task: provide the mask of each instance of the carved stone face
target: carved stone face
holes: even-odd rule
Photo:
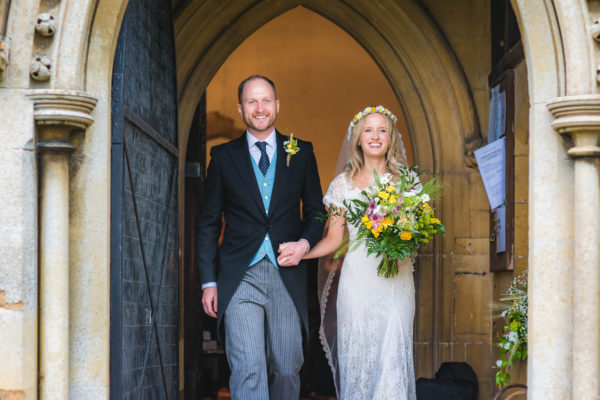
[[[40,35],[45,36],[53,36],[57,29],[56,26],[56,21],[53,15],[46,13],[38,14],[38,18],[36,22],[36,30]]]

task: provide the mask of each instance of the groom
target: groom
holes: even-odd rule
[[[303,362],[303,344],[308,340],[308,317],[306,293],[306,264],[300,259],[322,236],[323,224],[317,217],[323,212],[321,187],[311,143],[298,140],[300,151],[288,158],[284,146],[285,137],[273,129],[280,106],[273,82],[264,76],[252,75],[239,84],[237,109],[247,126],[246,132],[239,138],[213,148],[207,174],[205,195],[197,227],[196,260],[199,267],[203,290],[202,304],[207,315],[217,318],[219,338],[224,344],[231,373],[230,388],[233,399],[298,399],[300,390],[299,371]],[[277,264],[276,251],[282,242],[293,242],[286,245],[285,264],[292,267],[281,267]],[[221,232],[222,214],[226,223],[222,244],[218,249],[218,240]]]

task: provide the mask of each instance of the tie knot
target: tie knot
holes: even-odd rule
[[[267,152],[266,151],[266,149],[267,143],[263,141],[259,141],[255,143],[258,148],[260,149],[261,153]]]

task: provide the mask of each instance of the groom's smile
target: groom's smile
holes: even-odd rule
[[[274,90],[268,82],[262,79],[255,79],[246,83],[243,89],[240,102],[237,107],[238,111],[246,124],[250,133],[261,140],[270,134],[275,123],[279,108],[279,101],[276,97]]]

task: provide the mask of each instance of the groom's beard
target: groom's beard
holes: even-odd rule
[[[265,114],[261,114],[247,115],[242,109],[242,117],[248,128],[256,132],[260,133],[269,132],[273,127],[275,123],[277,114],[274,115],[270,113]],[[262,121],[256,121],[252,118],[257,116],[266,116],[267,118]]]

